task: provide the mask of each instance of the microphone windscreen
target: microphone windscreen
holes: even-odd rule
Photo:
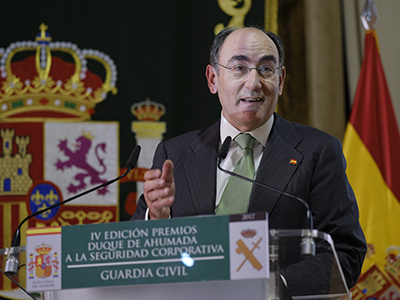
[[[229,135],[224,141],[222,145],[218,154],[218,158],[221,159],[225,159],[229,151],[232,138]]]
[[[129,170],[130,170],[136,167],[136,166],[141,149],[141,148],[138,144],[133,150],[127,161],[126,166],[128,169]]]

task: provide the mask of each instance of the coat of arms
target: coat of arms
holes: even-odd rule
[[[31,261],[29,264],[29,274],[30,272],[29,278],[34,278],[36,275],[36,278],[47,278],[51,276],[53,272],[52,267],[53,266],[56,268],[54,276],[58,276],[57,275],[58,266],[57,253],[51,254],[52,249],[52,245],[46,245],[44,242],[43,244],[36,246],[34,251],[38,252],[33,261],[33,254],[30,254]],[[33,274],[33,270],[35,270],[35,275]]]

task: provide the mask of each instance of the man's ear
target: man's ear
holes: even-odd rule
[[[279,96],[282,95],[284,83],[286,75],[286,70],[284,66],[283,65],[279,76]]]
[[[218,86],[217,81],[218,73],[217,75],[216,71],[213,66],[209,64],[208,66],[207,64],[206,73],[207,81],[209,89],[212,94],[216,94],[218,90]]]

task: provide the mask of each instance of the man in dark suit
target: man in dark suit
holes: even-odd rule
[[[229,177],[217,169],[217,156],[220,146],[227,136],[234,137],[241,133],[248,133],[254,138],[253,151],[255,174],[255,180],[302,198],[308,203],[314,216],[314,228],[332,235],[349,288],[354,286],[358,278],[366,251],[366,244],[358,219],[358,209],[354,194],[345,174],[346,165],[340,142],[335,138],[314,128],[286,121],[274,112],[279,97],[282,93],[286,72],[283,62],[283,48],[280,38],[272,33],[253,28],[232,29],[228,27],[215,38],[206,72],[209,89],[214,94],[218,93],[222,108],[221,119],[210,127],[185,134],[160,143],[156,151],[152,170],[145,174],[144,192],[139,201],[137,210],[131,219],[154,219],[218,213],[223,193]],[[291,198],[253,184],[249,198],[244,207],[231,211],[235,213],[256,212],[269,212],[269,228],[286,229],[307,228],[305,206]],[[227,157],[223,162],[223,167],[232,171],[242,155],[242,149],[233,141]]]

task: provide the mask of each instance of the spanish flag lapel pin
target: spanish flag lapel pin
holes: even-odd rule
[[[295,159],[290,159],[290,165],[294,165],[297,166],[297,160]]]

